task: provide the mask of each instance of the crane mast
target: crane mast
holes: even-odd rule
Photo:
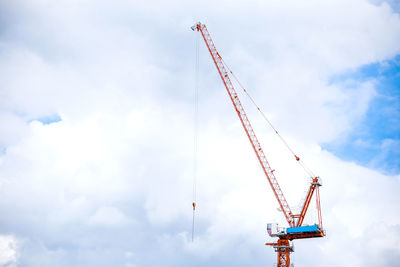
[[[266,245],[272,245],[277,253],[277,267],[290,267],[290,253],[293,252],[293,246],[288,242],[295,239],[319,237],[324,237],[324,232],[322,229],[322,223],[319,198],[319,185],[320,187],[319,177],[313,177],[311,185],[308,191],[302,208],[300,214],[293,214],[287,202],[271,167],[260,144],[233,85],[226,67],[220,55],[217,50],[205,24],[198,22],[190,29],[200,32],[216,67],[233,105],[235,110],[248,137],[252,147],[256,154],[258,160],[276,198],[283,214],[290,227],[283,230],[272,224],[268,224],[268,232],[270,236],[279,238],[276,243],[266,243]],[[314,192],[316,192],[316,197],[319,225],[301,227]],[[296,155],[296,160],[300,160]]]

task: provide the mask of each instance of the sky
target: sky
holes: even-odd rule
[[[266,234],[266,224],[272,222],[287,226],[270,189],[204,44],[190,27],[199,21],[206,24],[221,55],[267,116],[301,158],[322,180],[320,191],[325,238],[294,241],[295,251],[291,256],[295,266],[396,266],[400,260],[400,148],[400,7],[397,1],[366,0],[282,1],[166,1],[42,0],[0,0],[0,211],[0,266],[262,266],[274,266],[276,253],[264,243],[275,241]],[[249,101],[237,88],[244,106],[291,208],[297,210],[308,186],[308,178]],[[191,242],[194,163],[194,102],[196,41],[199,45],[197,160],[195,238]],[[312,203],[306,224],[316,223],[315,207]]]

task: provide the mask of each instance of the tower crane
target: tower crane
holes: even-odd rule
[[[231,101],[259,162],[270,186],[277,200],[281,210],[289,226],[286,228],[281,228],[276,224],[271,223],[267,225],[267,231],[270,236],[278,238],[277,242],[265,244],[273,247],[277,253],[277,267],[290,267],[290,253],[294,251],[292,241],[296,239],[300,239],[322,237],[326,236],[322,224],[321,210],[319,192],[319,188],[321,185],[320,178],[316,176],[312,177],[312,181],[308,190],[303,204],[299,214],[294,214],[289,205],[275,176],[274,172],[269,163],[260,144],[233,85],[228,71],[229,69],[218,52],[210,35],[205,24],[199,22],[190,28],[200,33],[206,45],[224,85]],[[316,206],[318,217],[318,224],[303,226],[303,222],[312,198],[315,191]],[[301,160],[298,156],[294,154],[296,161]],[[277,134],[278,132],[274,129]]]

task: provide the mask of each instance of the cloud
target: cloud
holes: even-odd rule
[[[89,224],[93,225],[106,226],[118,226],[122,224],[126,223],[126,218],[117,208],[113,207],[100,207],[96,212],[96,213],[89,218]]]
[[[10,266],[8,267],[17,266],[17,253],[18,243],[16,239],[12,236],[8,235],[1,235],[0,238],[0,264],[3,266]]]
[[[199,20],[207,24],[221,54],[284,136],[308,164],[324,180],[321,192],[326,238],[296,242],[295,263],[301,265],[338,266],[350,263],[354,266],[389,265],[399,259],[399,176],[384,174],[338,158],[321,148],[321,143],[334,141],[352,131],[365,114],[376,96],[375,82],[355,79],[342,83],[331,83],[332,77],[367,64],[392,58],[399,53],[400,19],[387,3],[373,5],[365,1],[333,1],[300,3],[295,1],[192,3],[144,3],[124,1],[90,1],[17,1],[2,3],[0,42],[0,120],[2,127],[0,134],[0,212],[7,215],[0,218],[1,240],[5,252],[1,254],[0,263],[22,266],[251,266],[274,263],[276,257],[272,249],[263,245],[266,241],[265,224],[271,222],[285,223],[243,131],[203,44],[200,51],[199,148],[195,242],[190,243],[193,163],[193,124],[194,42],[196,37],[189,27]],[[291,206],[295,207],[303,196],[308,179],[247,102],[242,100]],[[391,256],[384,264],[380,261],[389,251]],[[46,123],[55,113],[60,119]],[[337,255],[347,255],[351,249],[352,255],[347,259]],[[388,140],[382,148],[392,147]],[[309,223],[315,219],[310,212]]]

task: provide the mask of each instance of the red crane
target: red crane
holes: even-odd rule
[[[299,214],[293,214],[287,202],[271,167],[268,162],[263,150],[258,140],[244,109],[240,101],[237,93],[232,83],[225,64],[217,50],[205,24],[198,23],[191,27],[192,30],[200,32],[203,38],[211,56],[234,107],[259,161],[263,171],[269,183],[283,213],[289,225],[289,228],[278,228],[278,224],[268,224],[267,229],[270,236],[279,238],[276,243],[265,243],[274,247],[277,254],[277,267],[290,267],[290,253],[293,252],[293,246],[290,241],[298,239],[321,237],[325,235],[322,224],[321,210],[319,196],[319,186],[321,186],[319,177],[312,177],[312,181],[301,210]],[[316,206],[318,214],[318,224],[309,226],[302,226],[305,217],[314,192],[316,192]],[[300,162],[300,158],[294,154],[296,160]],[[274,129],[277,134],[278,132]]]

